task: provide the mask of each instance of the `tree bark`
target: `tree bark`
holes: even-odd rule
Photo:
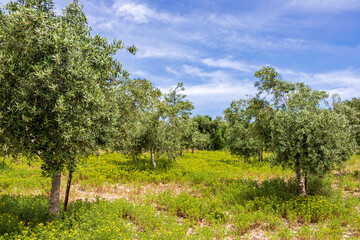
[[[66,212],[68,204],[70,191],[72,177],[73,171],[69,171],[68,181],[67,184],[66,193],[64,201],[64,212]]]
[[[263,160],[263,147],[260,147],[259,150],[258,155],[258,159],[261,163]]]
[[[50,214],[58,214],[59,212],[59,204],[60,196],[61,178],[61,172],[57,172],[53,174],[52,181],[52,187],[51,191],[50,202],[48,210],[49,215]]]
[[[192,153],[194,153],[194,147],[192,147]]]
[[[156,168],[155,155],[155,150],[153,149],[151,149],[151,159],[153,167]]]
[[[301,196],[305,196],[306,194],[305,181],[304,176],[301,171],[300,165],[297,160],[295,162],[296,174],[298,182],[298,194]]]

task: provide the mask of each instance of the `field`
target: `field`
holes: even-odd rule
[[[136,162],[122,154],[110,153],[84,159],[78,167],[74,176],[68,211],[48,221],[47,212],[50,187],[50,178],[43,176],[40,162],[30,162],[24,157],[13,159],[0,159],[0,239],[343,239],[360,239],[360,203],[359,199],[360,179],[360,155],[351,159],[341,171],[335,171],[321,179],[313,177],[309,180],[308,197],[297,197],[295,175],[293,171],[279,167],[270,167],[267,162],[245,161],[226,152],[214,152],[198,151],[193,154],[186,152],[174,162],[158,158],[158,168],[154,170],[150,163],[150,156],[146,155]],[[66,182],[66,171],[62,182],[63,198]]]

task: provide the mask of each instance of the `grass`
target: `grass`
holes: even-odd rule
[[[226,152],[212,152],[200,151],[193,154],[186,153],[175,161],[169,161],[159,158],[157,170],[151,167],[150,156],[145,155],[136,162],[120,154],[112,153],[89,157],[80,164],[74,176],[74,183],[71,194],[71,202],[65,217],[54,217],[52,222],[47,221],[48,194],[50,187],[50,179],[42,175],[39,162],[28,162],[27,158],[11,159],[0,159],[0,239],[244,239],[248,238],[285,239],[326,239],[359,238],[360,226],[359,177],[360,156],[350,160],[342,171],[329,174],[324,179],[314,178],[309,179],[309,194],[305,197],[297,197],[295,176],[291,170],[278,167],[271,168],[266,162],[244,161]]]

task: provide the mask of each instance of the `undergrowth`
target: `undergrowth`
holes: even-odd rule
[[[125,156],[115,153],[109,153],[84,159],[78,167],[74,177],[74,186],[81,187],[85,192],[97,190],[98,195],[95,200],[73,199],[66,213],[62,212],[50,222],[47,215],[48,199],[46,195],[50,187],[50,179],[42,176],[39,162],[30,162],[24,157],[17,159],[0,159],[0,239],[225,239],[249,238],[253,234],[262,234],[269,239],[338,239],[346,237],[360,238],[360,204],[357,196],[359,179],[358,170],[352,166],[359,166],[360,158],[356,157],[349,161],[344,170],[321,178],[311,177],[308,183],[308,195],[300,198],[296,191],[296,180],[292,171],[278,167],[272,168],[265,162],[245,161],[225,152],[201,152],[186,153],[176,160],[170,161],[159,157],[157,170],[152,168],[149,157],[145,155],[136,162]],[[122,185],[129,186],[134,184],[138,186],[137,190],[143,186],[184,186],[179,189],[168,188],[163,191],[151,191],[137,200],[129,201],[119,195],[115,195],[111,202],[101,198],[111,189]],[[146,194],[134,190],[133,194]],[[72,194],[76,195],[76,187]]]

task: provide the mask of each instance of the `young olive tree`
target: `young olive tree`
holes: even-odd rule
[[[248,158],[258,156],[259,161],[263,161],[263,153],[264,147],[268,146],[270,141],[270,134],[269,123],[272,116],[272,110],[267,101],[257,98],[252,98],[247,100],[232,101],[231,106],[224,111],[225,117],[229,125],[228,136],[228,143],[231,153],[240,155]]]
[[[113,56],[119,50],[124,49],[124,45],[119,41],[114,40],[111,44],[106,39],[98,35],[92,36],[85,16],[77,1],[67,5],[61,16],[55,14],[52,0],[17,0],[9,3],[0,9],[0,137],[3,149],[2,154],[8,155],[20,153],[39,156],[43,163],[43,168],[52,178],[52,186],[48,213],[58,213],[61,173],[66,165],[72,173],[78,158],[92,152],[98,148],[100,143],[112,132],[115,120],[113,116],[118,115],[115,100],[117,87],[127,80],[128,74]],[[136,49],[132,46],[127,49],[133,53]]]
[[[132,155],[135,161],[137,156],[142,152],[141,136],[144,130],[144,123],[149,117],[148,113],[155,109],[162,95],[161,91],[152,84],[152,83],[145,79],[133,79],[120,86],[116,100],[118,104],[119,115],[117,116],[116,131],[114,131],[111,139],[115,140],[111,145],[112,150],[123,152],[123,153]]]
[[[181,141],[183,137],[185,125],[183,123],[184,120],[188,118],[193,107],[193,105],[187,100],[185,100],[185,95],[178,93],[184,90],[182,83],[179,83],[176,88],[168,93],[161,96],[157,94],[153,95],[152,100],[148,102],[144,109],[139,112],[138,120],[133,123],[134,128],[131,129],[130,142],[127,152],[131,153],[135,159],[142,153],[148,151],[151,155],[151,161],[154,168],[156,167],[156,153],[162,153],[166,155],[170,158],[175,158],[181,151],[183,146]]]
[[[335,107],[329,105],[325,100],[328,96],[327,92],[314,90],[302,83],[292,83],[282,80],[279,74],[271,67],[263,67],[263,69],[255,73],[255,76],[259,78],[256,84],[260,91],[265,91],[269,93],[273,96],[273,104],[275,111],[270,123],[272,142],[271,150],[276,154],[275,162],[279,164],[286,165],[294,168],[298,181],[298,191],[299,195],[306,195],[306,177],[310,175],[322,175],[343,163],[354,153],[354,142],[348,120],[344,114],[335,108],[342,108],[341,104]]]
[[[199,131],[198,124],[194,119],[195,118],[188,118],[181,121],[184,125],[183,130],[183,137],[181,141],[182,143],[182,149],[191,149],[193,154],[196,148],[197,149],[204,150],[207,145],[209,145],[210,141],[210,135],[208,134],[204,134]]]
[[[251,136],[249,132],[249,128],[251,123],[251,118],[246,113],[247,102],[244,100],[237,101],[233,101],[230,106],[224,111],[225,117],[229,125],[228,136],[228,140],[227,138],[229,148],[231,153],[243,156],[247,159],[253,155],[257,150],[259,146],[258,142],[253,138]]]

